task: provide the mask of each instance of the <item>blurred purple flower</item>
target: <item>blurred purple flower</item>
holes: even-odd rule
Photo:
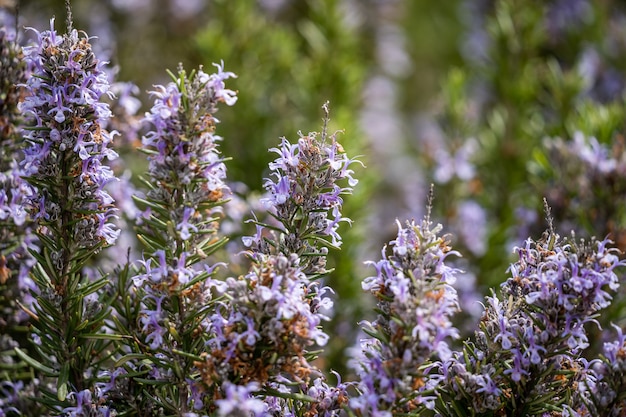
[[[457,208],[457,215],[455,221],[455,227],[458,235],[465,247],[476,256],[480,256],[484,255],[487,248],[487,214],[484,208],[477,202],[473,200],[467,200],[460,203]]]
[[[471,159],[478,149],[478,144],[475,139],[471,138],[463,142],[461,146],[453,152],[443,148],[436,150],[434,156],[437,166],[434,172],[434,180],[438,183],[445,184],[452,180],[455,176],[462,181],[469,181],[475,176],[475,168]]]
[[[266,407],[265,403],[261,400],[253,397],[253,393],[259,389],[258,383],[250,383],[246,385],[236,385],[226,381],[224,385],[225,398],[216,400],[216,404],[218,408],[218,416],[250,416],[259,417],[265,415]]]

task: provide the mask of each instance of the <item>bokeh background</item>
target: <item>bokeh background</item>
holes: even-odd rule
[[[360,290],[361,279],[374,272],[363,265],[366,260],[378,260],[384,244],[394,237],[396,219],[419,219],[427,213],[430,184],[435,186],[430,218],[443,224],[455,248],[463,255],[454,262],[465,271],[457,283],[464,312],[458,319],[461,330],[473,327],[481,310],[480,297],[507,278],[507,268],[514,258],[513,248],[529,236],[538,238],[548,226],[544,197],[549,205],[555,228],[563,235],[611,237],[621,249],[626,249],[626,161],[624,142],[626,67],[626,3],[615,0],[73,0],[72,7],[74,26],[99,39],[92,41],[101,58],[110,61],[111,80],[137,85],[119,84],[120,96],[129,100],[137,116],[150,109],[149,90],[168,81],[166,69],[175,71],[180,62],[187,70],[224,61],[225,69],[239,76],[228,85],[239,92],[237,104],[218,113],[222,152],[229,157],[228,170],[239,203],[230,220],[234,238],[247,232],[232,225],[248,218],[262,190],[262,182],[273,155],[267,152],[283,136],[295,140],[298,133],[321,130],[323,102],[331,101],[331,130],[344,130],[339,139],[350,156],[358,156],[367,167],[357,169],[358,185],[353,196],[346,198],[344,212],[354,223],[343,227],[344,244],[340,253],[331,255],[330,263],[335,270],[326,281],[336,292],[335,313],[326,330],[332,335],[325,359],[329,368],[343,370],[357,334],[358,321],[372,317],[370,298]],[[22,27],[48,28],[50,16],[57,16],[56,29],[63,30],[66,13],[62,0],[23,0],[19,5],[17,28],[26,43],[30,35]],[[121,153],[133,175],[141,174],[143,159],[133,151],[142,132],[130,116],[132,128],[122,127]],[[1,1],[4,24],[15,25],[16,1]],[[605,320],[619,322],[624,303],[617,303]]]

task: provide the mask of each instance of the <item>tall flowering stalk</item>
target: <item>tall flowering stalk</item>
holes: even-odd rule
[[[37,248],[32,231],[31,223],[24,206],[24,200],[33,194],[33,189],[22,177],[22,171],[19,165],[20,154],[22,117],[19,108],[19,103],[24,97],[24,85],[28,76],[28,68],[23,59],[22,49],[15,40],[15,35],[2,27],[0,31],[0,307],[0,367],[3,371],[0,393],[0,416],[23,409],[31,409],[35,415],[41,411],[27,398],[33,391],[35,384],[23,381],[32,377],[27,363],[16,358],[13,348],[17,346],[25,347],[28,334],[27,323],[29,317],[19,304],[30,306],[33,299],[30,291],[37,289],[28,274],[35,261],[28,251]]]
[[[590,343],[584,325],[594,322],[599,311],[609,306],[612,299],[611,293],[619,286],[615,269],[625,263],[618,258],[619,250],[610,248],[608,240],[585,242],[563,241],[551,230],[539,241],[527,240],[522,247],[515,249],[520,259],[510,267],[511,277],[502,285],[501,292],[486,298],[485,308],[475,340],[467,342],[462,352],[457,352],[444,364],[443,375],[446,385],[446,394],[438,405],[440,412],[446,415],[468,415],[461,410],[472,409],[478,415],[552,415],[557,412],[572,415],[572,405],[579,389],[584,392],[584,381],[589,381],[586,363],[581,354]]]
[[[112,199],[104,189],[105,185],[115,178],[103,160],[116,158],[116,153],[107,148],[112,135],[100,126],[111,115],[108,106],[99,100],[108,92],[108,83],[100,61],[94,55],[87,35],[71,29],[64,35],[57,34],[51,20],[51,29],[43,32],[34,31],[38,37],[34,45],[24,49],[25,59],[33,71],[25,86],[25,98],[20,108],[29,122],[24,138],[26,145],[22,162],[23,176],[35,189],[25,200],[28,213],[35,223],[35,234],[41,246],[41,252],[31,251],[37,262],[30,275],[38,287],[36,301],[30,311],[34,354],[30,356],[18,349],[18,354],[43,376],[50,378],[51,384],[43,389],[39,400],[51,410],[57,412],[73,403],[80,393],[89,389],[103,351],[111,344],[111,340],[102,340],[98,334],[108,310],[105,299],[98,300],[97,292],[108,282],[104,277],[94,280],[83,274],[82,269],[93,255],[105,247],[114,243],[119,232],[111,222],[116,213]]]
[[[263,184],[268,194],[262,201],[277,224],[271,225],[257,222],[257,234],[244,238],[244,244],[250,248],[252,256],[271,253],[296,254],[302,258],[302,267],[307,275],[313,277],[319,273],[325,273],[327,248],[338,248],[341,244],[341,237],[337,231],[341,222],[351,222],[348,218],[342,217],[341,210],[343,202],[342,195],[349,194],[358,181],[352,175],[354,171],[350,168],[357,160],[348,158],[342,146],[336,139],[336,133],[329,137],[326,130],[328,121],[328,102],[323,107],[326,115],[325,124],[321,136],[316,132],[301,136],[296,143],[292,144],[284,137],[279,148],[271,148],[279,157],[269,164],[271,172]],[[274,230],[273,236],[268,239],[262,235],[270,230]],[[345,179],[348,184],[343,186],[337,183]]]
[[[4,27],[0,29],[0,226],[0,286],[3,296],[7,298],[3,312],[6,318],[0,325],[2,327],[22,321],[23,315],[16,314],[15,304],[10,307],[16,297],[19,298],[20,288],[25,290],[29,287],[25,283],[28,279],[29,268],[32,264],[27,248],[30,239],[27,214],[22,202],[32,191],[31,186],[21,178],[21,171],[18,163],[20,134],[19,126],[22,122],[18,105],[24,94],[24,90],[21,86],[27,80],[27,68],[23,58],[22,49]]]
[[[148,176],[143,181],[148,190],[144,198],[135,197],[137,204],[145,209],[137,227],[138,237],[146,249],[143,260],[138,263],[136,272],[130,280],[127,273],[122,274],[118,285],[120,303],[116,304],[119,315],[115,320],[117,333],[133,336],[132,342],[123,348],[115,368],[103,376],[105,397],[121,412],[133,412],[139,415],[152,415],[161,409],[168,413],[183,413],[203,410],[213,403],[207,398],[195,364],[208,338],[203,328],[206,317],[213,310],[212,287],[219,285],[211,278],[216,265],[209,266],[201,262],[226,241],[217,235],[220,210],[228,190],[225,180],[226,168],[217,148],[219,137],[214,134],[217,120],[214,116],[219,103],[235,104],[235,93],[225,88],[224,81],[235,76],[218,65],[216,73],[209,75],[201,69],[188,74],[181,68],[168,86],[157,86],[152,93],[155,98],[154,105],[145,118],[151,129],[144,135],[142,151],[149,156]]]
[[[354,161],[348,158],[334,135],[328,136],[325,127],[322,134],[312,133],[301,137],[295,145],[283,138],[280,148],[271,149],[280,156],[270,164],[271,173],[265,184],[268,194],[264,201],[275,221],[273,225],[256,221],[257,234],[243,238],[253,263],[247,275],[226,280],[225,299],[219,303],[209,322],[210,338],[201,368],[204,381],[220,398],[219,415],[230,415],[223,410],[256,415],[297,416],[312,415],[329,416],[337,414],[346,401],[345,387],[339,379],[336,387],[329,386],[322,374],[311,362],[316,356],[311,347],[324,345],[329,337],[320,327],[333,303],[326,295],[332,290],[313,280],[326,273],[326,257],[329,247],[338,247],[342,240],[337,232],[338,223],[347,220],[341,216],[342,194],[348,194],[356,183],[349,168]],[[231,384],[236,384],[239,396],[237,401],[229,395]],[[338,185],[344,180],[348,180],[348,186]]]
[[[350,401],[350,410],[357,416],[420,415],[424,407],[432,409],[439,380],[437,376],[438,360],[448,360],[451,353],[448,344],[449,339],[458,337],[458,332],[451,323],[451,317],[458,309],[457,293],[451,285],[460,271],[447,265],[445,261],[448,256],[458,253],[451,250],[445,236],[439,236],[441,225],[433,226],[427,217],[421,223],[407,222],[403,226],[399,221],[397,238],[390,242],[392,249],[388,255],[384,249],[382,260],[373,263],[377,274],[363,280],[363,289],[372,293],[377,299],[377,318],[373,322],[363,321],[361,325],[364,332],[371,337],[361,339],[353,363],[358,379],[355,385],[358,393]]]

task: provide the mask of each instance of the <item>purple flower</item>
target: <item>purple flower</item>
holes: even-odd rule
[[[264,227],[256,223],[256,231],[255,235],[251,236],[246,236],[242,237],[242,242],[245,247],[252,248],[252,247],[261,248],[263,241],[263,235]]]
[[[269,168],[273,171],[281,170],[286,171],[295,168],[299,165],[299,144],[293,144],[283,137],[281,141],[281,148],[270,148],[269,151],[277,153],[280,157],[269,164]]]
[[[142,315],[140,322],[142,326],[142,330],[146,335],[146,342],[150,342],[150,348],[154,350],[160,348],[163,343],[163,338],[166,333],[166,329],[162,327],[160,323],[163,319],[162,303],[165,297],[165,296],[158,297],[147,295],[144,300],[144,306],[147,301],[152,300],[155,304],[154,308],[146,306],[141,311]]]
[[[613,325],[616,334],[610,334],[609,341],[605,342],[600,357],[591,361],[582,358],[578,360],[580,387],[572,401],[572,405],[577,406],[577,410],[581,411],[581,415],[601,415],[618,416],[626,410],[626,401],[623,396],[626,386],[626,341],[623,330],[620,326]]]
[[[436,151],[434,156],[437,164],[434,174],[434,179],[439,183],[443,184],[447,183],[456,176],[463,181],[469,181],[475,176],[475,169],[470,160],[476,152],[478,146],[475,139],[471,138],[467,140],[457,149],[453,153],[442,147]]]
[[[195,213],[195,209],[191,207],[185,207],[183,211],[183,215],[180,223],[175,228],[180,231],[180,235],[182,239],[187,240],[191,237],[189,230],[196,232],[199,230],[195,225],[189,223],[190,217]]]
[[[455,352],[442,368],[443,385],[442,390],[457,400],[460,407],[474,407],[477,411],[498,410],[506,405],[517,410],[524,408],[529,414],[540,415],[550,410],[563,409],[563,402],[572,395],[568,387],[580,383],[581,387],[594,382],[594,373],[582,370],[580,352],[589,344],[584,325],[594,321],[595,314],[610,304],[611,292],[617,288],[617,276],[614,270],[625,263],[616,256],[617,250],[609,247],[609,241],[564,242],[551,230],[539,241],[527,240],[524,246],[515,249],[519,258],[509,269],[511,276],[502,286],[500,294],[489,297],[474,341],[468,342],[462,352]],[[485,402],[485,383],[475,383],[484,374],[489,374],[492,396]],[[567,404],[586,407],[584,399],[576,399]],[[494,373],[494,366],[503,372]]]
[[[253,393],[259,389],[258,383],[250,383],[246,385],[236,385],[229,382],[225,382],[224,387],[225,397],[215,401],[218,408],[218,416],[252,416],[259,417],[265,415],[266,407],[265,403],[261,399],[254,398]]]
[[[239,279],[230,278],[225,281],[228,286],[225,292],[226,299],[209,318],[206,363],[202,364],[203,378],[210,386],[215,381],[255,381],[264,386],[286,380],[302,384],[315,369],[307,360],[307,348],[316,344],[322,346],[329,339],[320,327],[321,321],[328,319],[320,311],[322,307],[328,308],[330,302],[324,296],[328,290],[315,282],[310,282],[299,266],[299,258],[293,254],[288,257],[280,255],[269,255],[259,256],[247,275]]]
[[[218,101],[222,101],[229,106],[234,105],[237,100],[236,92],[227,88],[226,90],[224,81],[229,78],[236,78],[235,74],[231,72],[227,72],[223,71],[224,65],[223,61],[219,64],[212,64],[217,68],[218,72],[207,76],[201,68],[198,72],[198,80],[209,89],[217,100]]]
[[[515,382],[520,382],[522,376],[529,375],[529,372],[525,369],[524,362],[521,358],[521,352],[517,349],[512,350],[513,356],[513,367],[504,371],[504,375],[510,375],[512,380]]]
[[[193,405],[194,410],[200,410],[204,407],[203,401],[204,403],[205,391],[201,390],[198,383],[191,379],[187,377],[186,382],[188,383],[190,391],[190,395],[187,404],[188,406]]]
[[[270,179],[267,179],[264,185],[266,189],[270,192],[270,197],[262,200],[266,205],[267,207],[271,207],[285,204],[289,198],[291,193],[290,183],[288,177],[282,177],[278,176],[277,179],[278,179],[277,183],[276,183]]]
[[[102,242],[111,246],[120,233],[111,222],[116,210],[112,205],[113,200],[103,187],[115,178],[110,169],[102,164],[103,158],[115,159],[116,153],[107,148],[112,140],[112,135],[101,127],[111,115],[107,105],[98,100],[108,92],[108,82],[101,68],[102,62],[96,59],[86,37],[82,37],[76,29],[67,35],[60,36],[52,29],[41,33],[33,29],[37,36],[38,44],[25,49],[25,59],[33,69],[33,75],[25,85],[27,94],[22,106],[22,112],[30,119],[33,129],[28,129],[25,138],[29,146],[24,152],[23,168],[25,176],[35,179],[38,191],[28,200],[34,214],[49,213],[54,204],[70,208],[72,215],[71,220],[64,216],[51,220],[58,223],[57,230],[71,228],[79,247],[92,247]],[[65,196],[66,201],[61,204],[46,196]],[[57,178],[65,178],[60,183]]]
[[[6,415],[9,416],[13,413],[19,416],[22,412],[15,407],[18,403],[19,395],[22,390],[24,386],[23,382],[21,381],[14,382],[10,381],[2,381],[0,384],[0,415],[2,416]]]
[[[383,251],[383,259],[374,264],[377,275],[364,279],[363,288],[376,295],[379,314],[374,322],[362,322],[361,326],[370,337],[360,340],[360,351],[352,364],[359,377],[357,385],[359,396],[350,400],[351,408],[360,414],[375,415],[385,415],[389,412],[405,412],[418,406],[433,408],[435,399],[428,392],[437,386],[437,378],[425,382],[435,367],[436,359],[448,360],[451,354],[446,340],[458,337],[458,331],[452,326],[451,317],[458,309],[457,294],[451,284],[459,271],[445,264],[445,257],[456,252],[451,252],[444,237],[439,237],[440,226],[432,228],[428,219],[419,224],[408,221],[404,227],[398,222],[397,238],[389,243],[393,246],[390,256]],[[410,395],[412,399],[406,402],[402,399]]]
[[[112,414],[108,407],[98,405],[97,401],[93,401],[92,394],[89,390],[81,390],[83,391],[69,393],[68,398],[74,399],[77,405],[64,408],[63,411],[64,415],[71,417],[85,417],[89,416],[104,417],[108,417]]]
[[[338,415],[342,409],[344,404],[348,401],[347,392],[347,388],[348,384],[342,383],[340,375],[336,372],[332,372],[337,379],[337,383],[334,387],[327,384],[324,378],[320,377],[315,379],[312,386],[308,387],[307,395],[315,400],[310,403],[310,412],[314,412],[316,416],[327,417],[333,417]]]

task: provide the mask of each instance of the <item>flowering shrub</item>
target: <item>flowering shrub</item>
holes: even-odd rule
[[[611,294],[619,285],[615,269],[624,264],[616,255],[617,250],[608,247],[609,242],[563,242],[551,229],[540,241],[527,240],[524,246],[516,249],[520,259],[510,267],[511,277],[502,285],[500,293],[487,297],[484,312],[474,340],[466,343],[463,351],[457,352],[443,364],[441,372],[446,385],[440,406],[444,415],[466,415],[457,411],[469,407],[480,413],[497,412],[516,415],[544,415],[561,409],[564,415],[596,415],[597,409],[588,407],[587,400],[597,394],[596,387],[591,385],[592,378],[586,375],[589,364],[581,354],[589,344],[584,324],[594,321],[597,312],[611,304]]]
[[[217,64],[213,73],[179,67],[169,84],[154,86],[152,107],[142,121],[140,152],[147,157],[147,169],[137,189],[123,192],[113,186],[120,180],[111,166],[116,157],[113,126],[133,136],[139,130],[133,117],[114,120],[106,98],[113,99],[109,81],[87,35],[72,28],[70,16],[66,34],[58,34],[54,27],[36,34],[36,41],[22,50],[5,31],[0,31],[0,72],[2,76],[0,180],[0,281],[4,303],[1,327],[0,415],[125,416],[372,416],[623,415],[626,411],[623,329],[617,324],[598,355],[590,348],[590,331],[597,331],[601,313],[610,306],[620,283],[621,252],[608,240],[560,239],[547,209],[549,228],[539,240],[529,239],[514,251],[519,259],[509,267],[510,277],[486,299],[475,335],[463,339],[453,319],[461,309],[456,287],[464,274],[453,262],[462,255],[451,248],[451,237],[431,221],[432,197],[424,220],[397,221],[398,233],[372,265],[375,274],[362,280],[362,290],[374,296],[376,319],[359,323],[363,334],[351,352],[351,374],[342,375],[325,367],[324,348],[331,337],[323,327],[333,312],[333,290],[325,281],[333,272],[327,258],[343,244],[339,225],[352,221],[343,215],[344,198],[358,185],[354,170],[360,161],[349,157],[335,134],[328,131],[329,109],[325,103],[322,132],[301,133],[295,142],[282,138],[263,184],[266,192],[249,221],[257,232],[241,239],[243,252],[223,255],[228,236],[219,228],[232,195],[227,176],[228,155],[220,154],[217,113],[220,105],[235,106],[239,94],[225,86],[235,75]],[[582,158],[601,179],[618,174],[621,160],[592,141],[591,151],[578,139]],[[130,227],[136,232],[137,245],[113,252]],[[485,222],[471,200],[466,201],[468,222]],[[452,164],[458,177],[473,176],[473,167]],[[454,176],[442,166],[437,177],[445,183]],[[556,141],[555,149],[576,152]],[[474,246],[475,255],[488,249]]]
[[[374,264],[377,275],[363,280],[363,288],[376,296],[378,315],[374,323],[362,322],[363,330],[372,337],[360,340],[360,351],[356,360],[359,396],[353,398],[350,405],[362,415],[390,415],[389,410],[396,413],[408,413],[423,403],[428,408],[433,408],[434,392],[440,381],[435,371],[439,364],[431,359],[448,360],[451,354],[448,339],[458,337],[458,331],[452,326],[451,317],[458,309],[457,293],[452,286],[457,270],[445,264],[444,260],[448,255],[459,254],[452,251],[444,237],[438,236],[442,225],[433,226],[427,217],[422,223],[408,222],[404,228],[400,223],[397,238],[392,241],[393,253],[389,257],[383,252],[383,259]]]

